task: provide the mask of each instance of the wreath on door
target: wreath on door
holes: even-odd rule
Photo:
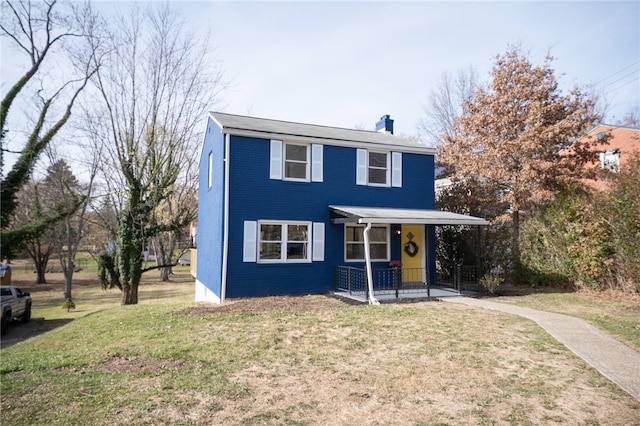
[[[411,257],[412,257],[416,256],[419,250],[418,245],[413,241],[408,241],[404,246],[404,251]]]

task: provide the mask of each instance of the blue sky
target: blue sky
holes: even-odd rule
[[[396,134],[415,135],[425,100],[443,72],[454,72],[470,65],[477,69],[483,81],[487,81],[495,55],[504,52],[509,44],[518,44],[528,51],[533,62],[540,65],[548,51],[557,59],[552,64],[564,90],[572,86],[594,84],[606,93],[611,103],[608,122],[619,118],[640,102],[640,2],[438,2],[424,1],[402,2],[212,2],[180,3],[185,17],[196,25],[211,29],[219,58],[234,86],[226,95],[226,112],[333,126],[371,128],[382,115],[390,114],[395,121]]]

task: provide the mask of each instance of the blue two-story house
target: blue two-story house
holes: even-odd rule
[[[212,112],[208,118],[200,159],[196,281],[196,300],[219,303],[229,298],[277,295],[321,294],[337,290],[363,294],[373,304],[378,291],[419,289],[435,280],[435,227],[439,224],[485,224],[481,219],[434,210],[434,148],[393,135],[393,121],[386,115],[376,125],[378,131],[365,131],[289,122]]]

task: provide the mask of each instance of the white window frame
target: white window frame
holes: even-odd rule
[[[620,155],[618,150],[611,150],[605,151],[600,153],[600,158],[601,168],[615,173],[619,172],[620,162]]]
[[[360,242],[351,242],[347,241],[348,231],[347,233],[347,228],[360,228],[365,229],[366,225],[352,223],[348,223],[344,225],[344,262],[365,262],[364,253],[362,258],[354,259],[348,258],[347,253],[348,253],[347,248],[348,244],[361,244],[364,248],[364,241]],[[385,230],[386,239],[385,243],[386,247],[386,251],[385,258],[371,258],[371,262],[378,262],[383,261],[388,262],[390,259],[390,226],[387,224],[381,224],[379,225],[372,225],[372,229],[377,228],[384,228]],[[370,246],[374,244],[380,244],[382,243],[374,242],[370,241]]]
[[[213,153],[209,151],[208,158],[208,189],[212,188],[213,184]]]
[[[375,150],[357,149],[356,158],[356,185],[364,186],[383,187],[402,187],[402,152]],[[386,154],[385,183],[370,182],[370,178],[370,155],[373,154]],[[374,169],[382,170],[381,166]]]
[[[301,144],[289,142],[284,141],[282,148],[282,165],[283,169],[282,172],[282,176],[283,180],[287,181],[310,182],[310,146],[307,144]],[[286,174],[286,167],[287,163],[303,164],[303,162],[298,160],[287,160],[286,155],[288,146],[293,146],[304,147],[306,150],[306,157],[304,163],[305,165],[305,178],[287,177]]]
[[[256,256],[257,263],[312,263],[312,248],[313,242],[312,229],[313,225],[312,222],[304,221],[283,221],[261,220],[257,222],[257,242],[256,247],[257,251]],[[280,257],[279,259],[260,259],[260,248],[262,244],[261,227],[263,225],[274,225],[281,226]],[[307,227],[306,252],[306,257],[303,259],[287,259],[286,256],[288,243],[300,243],[300,241],[288,241],[288,225],[303,225]]]
[[[387,151],[376,151],[368,150],[367,155],[367,185],[369,186],[390,187],[391,153]],[[386,165],[384,169],[381,167],[371,166],[370,162],[371,154],[384,154],[386,161]],[[383,183],[371,182],[371,172],[370,174],[372,168],[376,170],[385,170],[385,182]]]

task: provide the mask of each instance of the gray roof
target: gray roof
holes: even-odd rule
[[[444,211],[427,209],[413,209],[391,208],[367,207],[345,206],[329,206],[332,223],[350,223],[397,224],[414,224],[437,225],[488,225],[489,222],[481,218]]]
[[[274,139],[295,139],[328,144],[343,145],[374,144],[391,147],[397,147],[404,151],[419,152],[425,154],[435,154],[434,148],[411,140],[386,133],[372,131],[349,129],[310,124],[299,123],[236,115],[217,112],[209,112],[210,117],[220,126],[224,133],[236,135]]]

